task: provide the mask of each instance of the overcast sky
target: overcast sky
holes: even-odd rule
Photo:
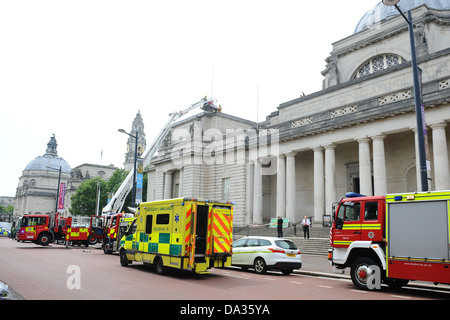
[[[168,113],[186,108],[206,95],[216,98],[225,113],[255,121],[262,121],[282,103],[299,97],[303,93],[308,94],[321,90],[326,60],[332,50],[332,43],[351,35],[360,18],[380,1],[361,0],[351,3],[333,0],[312,1],[290,0],[269,1],[263,0],[176,0],[142,1],[90,0],[20,1],[0,1],[0,95],[1,125],[0,196],[14,196],[23,169],[35,158],[44,154],[50,137],[55,134],[58,145],[58,155],[66,160],[72,168],[85,163],[123,166],[127,136],[118,132],[119,127],[130,131],[132,122],[138,110],[142,113],[148,145],[168,119]]]

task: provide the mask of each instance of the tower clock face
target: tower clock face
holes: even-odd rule
[[[143,146],[139,144],[138,143],[137,150],[139,156],[142,155],[142,154],[144,150]]]

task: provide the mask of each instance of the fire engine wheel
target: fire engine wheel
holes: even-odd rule
[[[265,261],[263,260],[265,259],[258,257],[260,258],[256,258],[254,262],[254,268],[257,274],[262,274],[266,273],[267,270]]]
[[[98,241],[98,240],[94,235],[90,235],[88,239],[88,243],[91,245],[95,245]]]
[[[51,239],[49,234],[44,232],[44,233],[39,234],[38,238],[37,240],[39,244],[43,246],[47,246],[50,242]]]
[[[113,250],[112,249],[112,245],[108,238],[106,238],[103,243],[102,248],[103,246],[103,250],[105,254],[112,254]]]
[[[376,265],[376,263],[372,258],[363,257],[355,260],[351,267],[351,278],[354,285],[358,288],[362,290],[368,290],[370,289],[368,285],[370,277],[374,271],[371,267]]]

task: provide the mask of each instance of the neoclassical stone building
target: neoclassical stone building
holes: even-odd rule
[[[321,222],[324,214],[330,214],[332,204],[350,190],[368,195],[382,195],[392,192],[403,192],[420,190],[418,169],[417,138],[410,46],[407,24],[394,8],[384,6],[381,2],[364,16],[352,35],[333,44],[333,50],[327,60],[327,67],[322,73],[325,77],[322,91],[281,104],[263,125],[269,131],[278,132],[280,141],[279,172],[262,185],[270,196],[269,201],[264,198],[256,201],[269,204],[273,213],[298,221],[304,215],[313,216],[315,222]],[[430,170],[430,190],[450,189],[448,142],[450,111],[450,3],[442,1],[404,1],[400,3],[403,10],[412,9],[419,66],[422,70],[422,91],[428,135]],[[266,221],[268,212],[253,209],[253,221]]]
[[[283,103],[260,124],[222,114],[204,114],[176,124],[173,131],[182,130],[184,134],[171,136],[149,168],[148,200],[155,200],[177,196],[187,196],[222,199],[228,196],[235,202],[235,225],[267,223],[272,217],[283,216],[296,223],[305,215],[312,216],[315,223],[321,224],[325,215],[330,214],[332,204],[349,191],[372,195],[420,190],[416,123],[408,25],[393,7],[387,7],[381,3],[364,15],[351,35],[334,43],[323,74],[323,90]],[[400,1],[400,7],[404,10],[412,9],[419,66],[422,71],[422,92],[427,128],[430,168],[428,173],[430,190],[450,189],[449,163],[450,79],[450,2],[436,0],[422,1]],[[212,155],[218,159],[235,159],[231,162],[207,161]],[[213,140],[207,129],[220,131]],[[200,134],[195,139],[195,128],[200,128]],[[185,157],[187,162],[173,161]]]
[[[47,144],[47,148],[45,154],[37,157],[28,164],[23,171],[16,191],[14,209],[14,216],[17,217],[23,214],[44,214],[56,211],[56,201],[58,186],[58,180],[66,185],[70,178],[71,171],[71,167],[63,158],[58,156],[57,149],[57,142],[54,134]],[[61,171],[61,176],[59,177],[59,168]]]

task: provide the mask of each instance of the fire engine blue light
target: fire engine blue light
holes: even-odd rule
[[[402,200],[402,196],[395,196],[394,199],[395,201],[399,201]]]
[[[354,192],[347,192],[345,195],[345,197],[349,198],[358,197],[365,197],[367,196]]]

